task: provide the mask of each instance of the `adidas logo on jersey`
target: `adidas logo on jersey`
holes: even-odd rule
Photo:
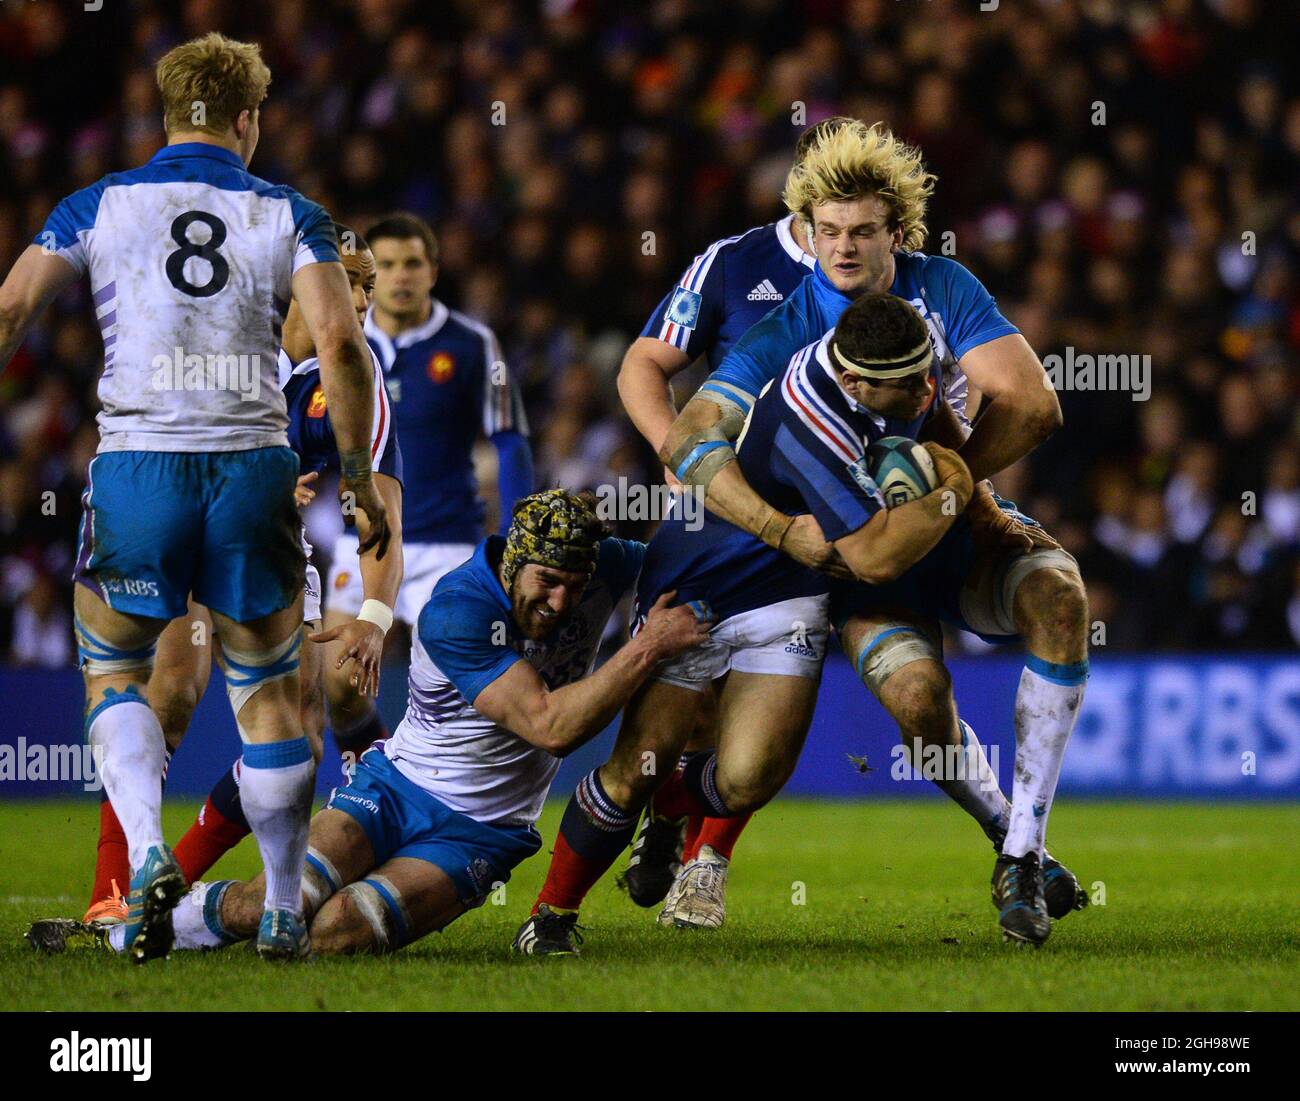
[[[784,297],[768,279],[764,280],[750,291],[747,297],[749,301],[781,301]]]

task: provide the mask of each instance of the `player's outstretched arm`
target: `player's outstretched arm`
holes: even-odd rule
[[[923,497],[891,509],[881,509],[864,526],[836,541],[835,546],[856,577],[870,584],[881,585],[893,581],[935,547],[970,501],[973,486],[968,468],[955,452],[933,442],[925,445],[933,458],[940,481],[936,489]]]
[[[370,522],[369,534],[361,539],[361,554],[374,548],[381,559],[386,553],[389,537],[385,506],[373,482],[370,448],[373,412],[373,371],[371,359],[356,313],[347,275],[340,262],[318,262],[301,267],[293,277],[293,292],[315,346],[320,365],[320,373],[337,443],[344,488],[353,494],[356,507],[365,513]]]
[[[660,451],[660,457],[679,480],[704,492],[706,506],[717,515],[806,566],[838,576],[850,576],[834,547],[825,540],[822,530],[812,515],[788,516],[767,503],[752,489],[738,464],[733,444],[744,424],[738,410],[728,411],[705,395],[697,395],[689,401],[671,427]]]
[[[971,385],[980,391],[987,406],[970,435],[959,448],[976,482],[996,474],[1029,453],[1062,426],[1063,420],[1059,401],[1036,354],[1022,335],[1016,333],[1002,336],[969,350],[959,362]]]
[[[687,353],[657,338],[641,336],[636,339],[625,354],[617,378],[618,391],[625,409],[636,428],[657,452],[661,449],[677,416],[670,379],[691,363]]]
[[[26,336],[28,329],[59,293],[78,278],[77,269],[65,260],[37,245],[31,245],[20,255],[0,289],[0,372],[6,367]]]
[[[361,612],[356,618],[309,636],[312,642],[323,644],[341,638],[345,644],[335,666],[341,669],[349,660],[355,663],[349,682],[363,695],[373,698],[378,695],[385,635],[391,625],[404,570],[401,520],[402,486],[395,478],[377,472],[374,476],[377,490],[386,507],[390,538],[387,552],[382,559],[372,555],[360,557],[360,570],[363,587],[363,603]],[[371,526],[365,512],[359,512],[357,518],[358,535],[364,540]]]
[[[529,742],[556,756],[565,756],[604,729],[660,662],[706,641],[710,625],[687,606],[668,607],[676,593],[666,593],[655,603],[640,631],[592,675],[552,691],[527,661],[518,661],[477,695],[472,704],[478,712]]]

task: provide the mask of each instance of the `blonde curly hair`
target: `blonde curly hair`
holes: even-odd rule
[[[811,225],[813,207],[827,202],[848,201],[873,194],[889,207],[894,228],[903,228],[902,248],[911,251],[921,248],[927,235],[925,220],[926,207],[937,177],[925,169],[920,150],[901,141],[879,122],[870,126],[857,120],[822,135],[815,145],[791,168],[782,197],[788,209]]]

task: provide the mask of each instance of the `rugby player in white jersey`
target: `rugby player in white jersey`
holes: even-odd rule
[[[595,672],[590,672],[609,617],[624,593],[637,583],[645,545],[604,536],[591,496],[550,489],[519,501],[507,537],[493,536],[479,543],[470,559],[441,579],[418,618],[407,713],[391,737],[363,754],[347,786],[334,789],[327,807],[313,818],[302,888],[312,947],[320,953],[389,952],[448,924],[509,879],[512,869],[542,846],[535,824],[562,757],[600,732],[660,664],[708,640],[709,623],[687,606],[669,607],[671,592],[658,599],[638,633]],[[216,948],[254,934],[263,884],[257,879],[196,884],[176,913],[177,948]],[[85,926],[68,943],[112,946],[103,930]]]
[[[132,875],[125,945],[136,963],[167,954],[173,939],[171,911],[186,891],[184,877],[161,833],[161,778],[165,757],[164,732],[146,697],[156,641],[168,622],[187,611],[187,594],[211,609],[235,718],[244,742],[242,800],[266,868],[266,886],[256,939],[260,956],[297,957],[302,934],[301,883],[315,766],[299,715],[298,671],[305,564],[294,497],[299,461],[287,444],[285,403],[276,379],[280,331],[291,297],[297,299],[317,348],[336,433],[345,486],[371,523],[366,545],[382,556],[388,539],[385,507],[373,483],[369,448],[372,370],[328,214],[287,187],[266,184],[246,171],[259,139],[258,112],[271,78],[257,48],[213,33],[177,46],[157,64],[168,144],[145,166],[109,176],[63,200],[0,287],[0,366],[7,364],[35,320],[58,293],[87,272],[105,346],[105,368],[99,384],[101,443],[89,473],[76,573],[75,618],[87,699],[87,735],[101,757],[100,774],[126,834]]]
[[[307,633],[300,655],[300,714],[315,759],[320,761],[325,720],[321,644],[336,643],[336,675],[349,680],[357,692],[371,699],[377,694],[385,633],[402,579],[401,460],[378,359],[373,364],[375,413],[370,447],[376,485],[387,506],[391,535],[388,553],[380,560],[369,554],[361,560],[363,600],[356,617],[344,619],[322,634],[320,578],[308,545],[303,617]],[[319,362],[301,311],[295,301],[287,312],[279,361],[279,382],[288,406],[290,443],[301,460],[297,499],[302,508],[314,498],[313,484],[323,470],[337,471],[338,457],[331,416],[319,381]],[[146,698],[162,725],[169,752],[177,750],[208,684],[212,659],[212,620],[208,609],[191,600],[187,614],[171,622],[159,638]],[[196,820],[173,849],[187,882],[194,882],[251,831],[239,795],[239,761],[215,783]],[[103,799],[92,898],[82,922],[125,922],[128,907],[117,886],[129,882],[125,840],[110,801]],[[346,226],[335,226],[359,321],[364,318],[373,297],[375,260],[365,240]],[[27,939],[38,946],[57,950],[64,919],[49,919],[33,924]],[[363,512],[355,518],[363,536],[368,526]]]

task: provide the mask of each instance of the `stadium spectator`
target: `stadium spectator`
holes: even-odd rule
[[[805,124],[836,112],[882,121],[922,147],[939,180],[927,248],[952,253],[980,277],[1040,354],[1151,355],[1150,400],[1125,392],[1063,391],[1066,429],[997,481],[1046,520],[1081,560],[1110,649],[1300,645],[1300,143],[1299,29],[1251,0],[1003,3],[996,12],[935,0],[918,21],[908,6],[869,0],[813,4],[748,0],[729,5],[554,3],[537,8],[501,0],[443,6],[436,28],[413,0],[242,5],[214,0],[143,0],[82,15],[47,2],[0,5],[0,265],[11,265],[58,197],[118,164],[142,164],[163,141],[151,60],[184,37],[215,28],[261,43],[275,74],[254,171],[297,188],[360,228],[392,207],[429,217],[443,245],[440,296],[495,328],[520,379],[540,444],[539,477],[574,485],[654,477],[657,465],[629,429],[611,384],[618,360],[666,286],[704,244],[780,214],[778,193],[793,138]],[[15,661],[61,654],[43,640],[70,604],[70,572],[102,354],[84,285],[59,301],[0,382],[0,649]]]

